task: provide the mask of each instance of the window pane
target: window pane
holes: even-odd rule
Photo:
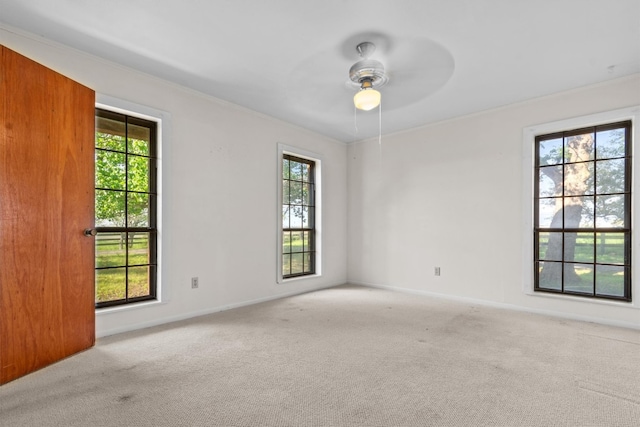
[[[115,232],[111,233],[101,233],[103,232],[97,234],[95,238],[96,254],[96,267],[105,267],[126,266],[126,233]]]
[[[553,220],[558,212],[558,206],[556,205],[562,203],[562,199],[557,199],[554,198],[550,199],[539,199],[539,218],[537,226],[540,228],[549,228],[553,226],[555,228],[562,228],[562,215],[557,216],[555,224]]]
[[[593,265],[583,264],[565,264],[564,275],[564,291],[585,293],[592,294],[594,287],[594,269]]]
[[[96,147],[111,150],[124,151],[124,137],[119,136],[106,133],[96,132]]]
[[[539,282],[539,287],[543,289],[556,290],[562,290],[562,262],[538,262]]]
[[[563,168],[559,166],[551,166],[549,167],[541,168],[539,175],[539,193],[540,197],[561,196],[562,194],[562,189],[560,184],[562,181],[562,174]],[[559,185],[555,185],[557,181]]]
[[[295,204],[302,204],[303,197],[302,192],[302,185],[300,182],[290,181],[290,203]]]
[[[282,211],[283,211],[282,215],[283,227],[284,229],[290,228],[290,215],[291,217],[290,210],[291,212],[290,206],[283,206]]]
[[[625,172],[625,159],[617,159],[613,160],[598,161],[596,164],[597,187],[596,189],[598,194],[615,193],[622,193],[626,191]]]
[[[313,188],[311,184],[303,184],[302,187],[302,204],[308,206],[313,205],[312,194],[312,188]]]
[[[566,163],[585,162],[593,159],[594,147],[594,134],[591,132],[569,136],[565,138],[564,157]]]
[[[593,197],[587,196],[585,197],[568,197],[564,199],[564,228],[593,228],[594,210],[593,201]]]
[[[314,212],[314,208],[312,207],[303,207],[302,210],[303,217],[302,220],[303,220],[302,225],[303,228],[311,228],[313,227],[314,217],[313,219]]]
[[[285,231],[284,230],[282,241],[283,247],[282,251],[284,255],[291,252],[291,232]]]
[[[557,261],[562,261],[562,240],[563,236],[562,233],[548,232],[540,232],[538,239],[539,240],[538,244],[539,258],[540,260]]]
[[[289,275],[291,272],[290,265],[290,261],[291,257],[290,254],[283,254],[283,261],[282,272],[283,276]]]
[[[124,121],[101,117],[96,117],[96,148],[102,148],[124,152],[125,150],[125,125]]]
[[[303,267],[303,253],[293,253],[295,254],[291,254],[291,273],[289,274],[299,274],[304,272]]]
[[[290,177],[290,172],[289,168],[290,166],[290,162],[287,158],[283,158],[283,178],[285,179],[289,179]]]
[[[590,262],[594,262],[594,233],[565,233],[564,252],[564,261]]]
[[[96,270],[96,303],[126,299],[126,277],[125,268],[115,268],[113,269],[102,269]]]
[[[304,254],[304,272],[307,273],[311,272],[313,271],[312,260],[312,254],[307,252],[307,253]]]
[[[282,192],[283,198],[282,203],[285,204],[289,204],[290,202],[289,180],[284,180],[282,184],[283,191]]]
[[[304,163],[302,165],[301,163],[302,176],[302,180],[305,182],[310,182],[310,173],[311,165]]]
[[[150,294],[149,284],[150,282],[149,278],[150,266],[144,266],[142,267],[129,267],[128,270],[128,298],[133,298],[145,296],[149,296]]]
[[[302,214],[303,216],[302,206],[290,206],[290,228],[301,228],[302,226]]]
[[[304,251],[308,251],[312,250],[311,246],[309,245],[311,244],[310,239],[311,232],[310,231],[307,231],[303,232],[303,245]]]
[[[97,190],[95,191],[96,201],[95,211],[96,221],[96,227],[125,227],[125,193],[120,191]]]
[[[149,227],[150,222],[149,219],[149,201],[150,197],[148,194],[132,193],[128,193],[127,202],[127,227]]]
[[[297,232],[292,232],[291,235],[291,251],[292,253],[301,252],[303,251],[303,232],[299,231]]]
[[[586,173],[587,177],[584,186],[584,192],[583,194],[587,195],[591,195],[595,193],[596,181],[595,182],[596,177],[595,172],[595,162],[590,162],[585,165],[586,167]]]
[[[562,157],[563,139],[561,138],[539,141],[539,165],[549,165],[562,163]]]
[[[593,194],[594,190],[593,175],[593,169],[594,167],[592,162],[586,163],[578,163],[565,165],[564,170],[564,196],[579,196],[589,194]]]
[[[625,135],[624,128],[597,132],[596,137],[596,154],[598,159],[618,157],[625,157]]]
[[[625,267],[609,266],[604,266],[598,265],[596,268],[596,294],[601,295],[610,296],[623,297],[625,293]]]
[[[625,197],[622,195],[616,195],[612,196],[596,196],[596,214],[597,212],[596,223],[596,227],[624,227],[625,225],[624,221],[625,209]]]
[[[128,265],[150,264],[150,233],[135,232],[127,232],[128,240],[129,256]]]
[[[289,179],[299,181],[303,180],[302,179],[302,164],[296,161],[290,160],[290,175]]]
[[[109,189],[126,190],[125,154],[99,150],[96,150],[96,171],[95,175],[96,183],[96,187]]]
[[[150,159],[145,157],[135,156],[128,156],[128,176],[127,174],[128,181],[128,190],[132,191],[149,192],[149,181]]]
[[[128,152],[133,154],[150,155],[149,147],[150,133],[150,128],[133,124],[129,124],[128,127]]]
[[[597,237],[596,242],[597,246],[596,253],[596,260],[598,263],[619,264],[625,264],[625,240],[627,237],[621,233],[597,233]]]

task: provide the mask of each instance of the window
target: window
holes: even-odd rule
[[[534,217],[534,290],[591,297],[631,301],[631,121],[620,122],[537,136],[535,140]]]
[[[96,108],[95,188],[96,258],[96,308],[105,307],[155,299],[157,282],[157,122]]]
[[[312,160],[293,156],[285,153],[282,157],[282,250],[281,256],[282,278],[289,278],[316,274],[316,163]]]

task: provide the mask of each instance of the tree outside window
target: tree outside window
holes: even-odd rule
[[[282,277],[287,278],[315,274],[315,163],[310,160],[284,154],[282,161],[282,169],[283,173],[282,182],[282,234]]]
[[[541,291],[567,293],[594,297],[630,300],[631,197],[630,180],[630,122],[625,122],[541,136],[536,138],[535,238],[536,290]]]
[[[155,149],[156,123],[122,114],[97,109],[96,118],[96,135],[95,168],[96,194],[95,219],[97,232],[96,239],[96,307],[102,307],[155,298],[157,261],[156,256],[156,166]]]

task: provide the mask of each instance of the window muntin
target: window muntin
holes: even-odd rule
[[[283,279],[315,274],[316,270],[315,195],[315,161],[297,157],[287,154],[283,154],[282,161],[282,275]]]
[[[591,297],[631,301],[631,121],[622,122],[539,136],[535,138],[534,235],[535,290]]]
[[[96,146],[95,150],[96,166],[95,178],[96,204],[96,304],[97,308],[155,299],[157,284],[157,123],[152,121],[96,108]]]

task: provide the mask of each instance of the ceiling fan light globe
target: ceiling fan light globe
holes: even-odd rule
[[[354,104],[356,108],[361,110],[368,111],[373,109],[380,105],[381,100],[381,96],[380,92],[374,89],[366,89],[362,90],[355,94],[354,99]]]

